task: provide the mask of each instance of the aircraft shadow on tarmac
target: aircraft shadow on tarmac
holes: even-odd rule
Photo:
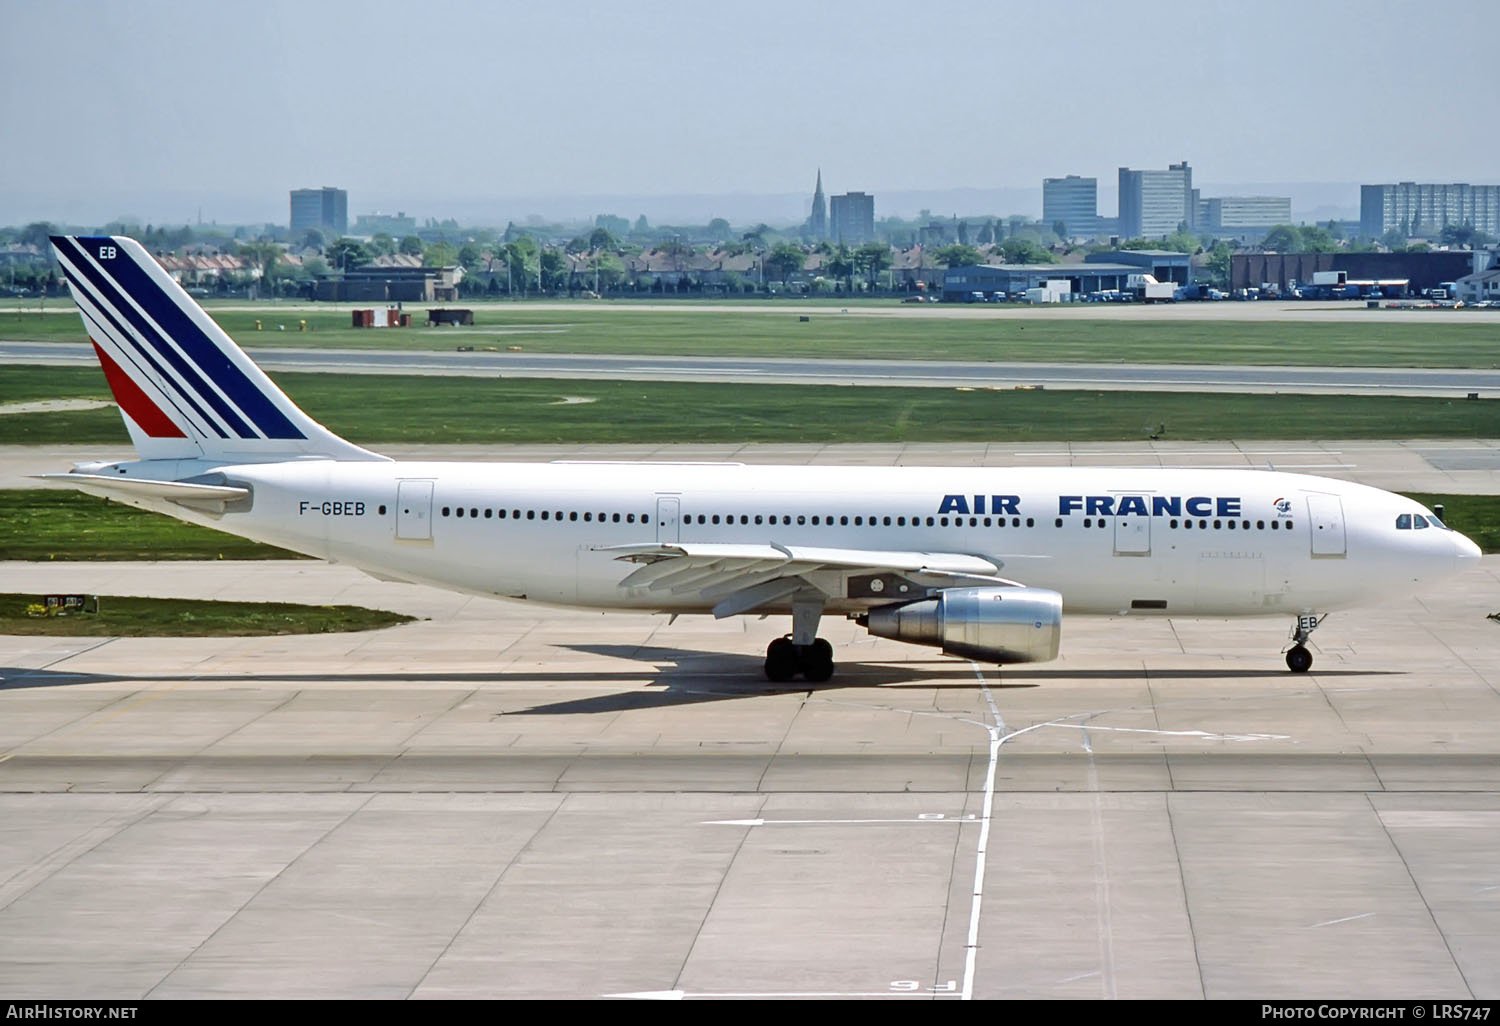
[[[840,662],[833,680],[821,683],[798,681],[778,685],[762,678],[762,658],[723,652],[651,646],[582,644],[557,646],[568,650],[644,664],[638,669],[552,672],[532,669],[450,673],[401,671],[336,673],[140,675],[78,672],[0,666],[0,691],[106,683],[143,686],[180,682],[236,684],[387,683],[483,685],[512,682],[614,684],[630,690],[510,710],[505,715],[564,715],[631,711],[787,694],[810,694],[856,688],[973,690],[983,684],[998,689],[1041,687],[1053,680],[1133,681],[1286,679],[1287,671],[1277,668],[1148,669],[1140,666],[1111,669],[1049,669],[984,667],[985,678],[981,682],[970,663],[940,658],[889,663]],[[1392,675],[1402,671],[1339,669],[1310,673],[1308,678]]]

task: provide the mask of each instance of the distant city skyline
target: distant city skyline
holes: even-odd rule
[[[1041,213],[1041,179],[1076,174],[1110,182],[1117,167],[1158,168],[1186,158],[1205,193],[1292,195],[1294,217],[1327,206],[1357,218],[1360,185],[1403,181],[1490,184],[1500,180],[1500,138],[1476,104],[1500,29],[1500,5],[1490,0],[1394,0],[1377,8],[1352,0],[1264,0],[1248,19],[1241,8],[1204,5],[1189,18],[1121,18],[1117,2],[990,3],[941,12],[963,30],[914,37],[910,6],[887,0],[818,4],[765,0],[748,13],[667,0],[579,8],[434,0],[419,12],[394,0],[264,1],[253,10],[149,0],[123,5],[102,0],[7,0],[4,18],[10,46],[0,72],[7,108],[0,122],[0,224],[42,219],[98,224],[121,215],[172,223],[285,223],[287,190],[327,182],[349,191],[351,216],[389,210],[489,224],[536,214],[555,221],[609,212],[634,219],[803,222],[808,216],[808,178],[820,166],[828,195],[860,190],[878,197],[877,215]],[[1334,200],[1306,198],[1295,183],[1342,183],[1348,192]],[[1112,190],[1100,186],[1100,214],[1116,208]],[[954,206],[963,195],[984,199],[978,207]]]

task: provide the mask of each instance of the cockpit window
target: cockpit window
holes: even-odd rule
[[[1400,514],[1396,520],[1396,529],[1401,530],[1410,530],[1412,518],[1411,514]]]
[[[1428,521],[1433,527],[1445,530],[1452,530],[1435,516],[1430,514],[1426,516]]]
[[[1425,529],[1429,526],[1426,517],[1420,514],[1416,514],[1412,516],[1413,522],[1413,529],[1417,530],[1421,530]]]

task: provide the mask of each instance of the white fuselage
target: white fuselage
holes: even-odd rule
[[[635,567],[607,547],[657,542],[800,546],[857,550],[970,554],[991,561],[1005,578],[1061,593],[1067,612],[1229,616],[1327,611],[1409,592],[1415,584],[1450,575],[1479,553],[1471,541],[1447,529],[1397,530],[1398,517],[1424,510],[1414,501],[1370,487],[1319,477],[1264,471],[1115,468],[951,468],[762,466],[733,464],[344,462],[308,461],[216,467],[226,481],[252,489],[249,508],[208,517],[169,503],[144,505],[235,533],[386,576],[474,592],[570,606],[707,613],[713,604],[694,594],[621,587]],[[826,612],[855,612],[890,599],[850,598],[835,574],[825,573]]]

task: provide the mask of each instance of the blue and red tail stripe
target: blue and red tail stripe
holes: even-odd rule
[[[101,297],[114,308],[176,373],[170,377],[185,399],[202,413],[193,395],[213,410],[224,425],[241,438],[300,439],[305,437],[260,389],[149,274],[127,257],[110,261],[107,268],[91,259],[91,254],[115,245],[111,238],[85,237],[74,239],[62,237],[53,240],[89,287],[96,306]],[[85,284],[69,273],[71,283]]]

